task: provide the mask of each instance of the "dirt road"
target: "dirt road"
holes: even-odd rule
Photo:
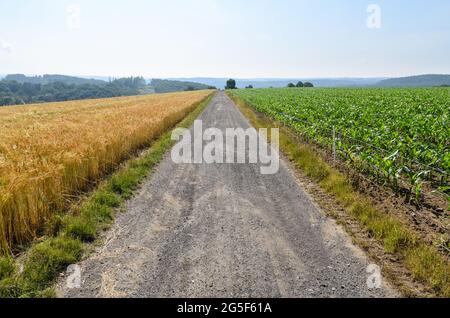
[[[116,223],[107,235],[105,244],[81,264],[82,288],[68,289],[63,279],[59,292],[61,297],[373,297],[396,296],[395,292],[385,284],[380,288],[369,290],[367,285],[369,261],[335,222],[325,216],[304,191],[285,162],[281,162],[280,171],[274,175],[261,175],[259,164],[174,164],[169,154],[126,207],[126,212],[118,215]],[[201,117],[204,128],[213,127],[223,129],[237,127],[248,128],[249,124],[225,93],[219,91]]]

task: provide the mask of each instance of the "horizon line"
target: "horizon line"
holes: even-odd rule
[[[306,79],[311,80],[320,80],[331,79],[335,80],[344,79],[384,79],[399,78],[419,76],[433,76],[437,75],[450,76],[450,74],[442,73],[425,73],[408,75],[390,76],[350,76],[316,77],[312,76],[310,77],[306,76],[290,77],[245,77],[223,76],[171,76],[167,77],[138,75],[119,75],[115,76],[107,75],[85,75],[62,73],[22,73],[18,72],[14,73],[0,74],[0,76],[17,75],[24,75],[28,77],[32,77],[48,75],[57,75],[91,79],[102,78],[110,78],[112,79],[117,78],[138,77],[142,77],[146,79],[165,79],[169,80],[198,79],[215,79],[219,80],[224,79],[247,80],[296,80]]]

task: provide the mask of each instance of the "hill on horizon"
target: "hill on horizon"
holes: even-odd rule
[[[7,81],[14,81],[23,84],[25,83],[47,85],[47,84],[62,83],[68,85],[83,85],[87,84],[100,86],[104,86],[116,80],[115,78],[102,76],[83,76],[83,77],[54,74],[49,74],[33,76],[29,76],[22,74],[10,74],[8,75],[4,75],[0,80]],[[155,79],[145,80],[154,88],[153,92],[160,93],[165,93],[192,90],[200,90],[212,88],[211,84],[209,85],[191,81],[180,81],[165,79]]]
[[[450,75],[438,74],[428,74],[426,75],[421,75],[404,77],[387,79],[381,81],[374,86],[381,87],[432,87],[437,86],[450,85]]]
[[[215,85],[204,84],[196,82],[190,81],[180,81],[164,79],[152,79],[150,85],[154,88],[156,93],[166,93],[182,91],[193,90],[200,90],[211,89]]]
[[[47,74],[35,76],[27,76],[23,74],[10,74],[5,76],[2,80],[9,81],[15,81],[21,83],[42,84],[44,85],[58,82],[63,83],[69,85],[80,85],[87,84],[104,85],[108,83],[108,82],[101,80],[90,78],[85,78],[70,76],[54,74]]]

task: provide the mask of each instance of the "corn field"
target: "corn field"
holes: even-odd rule
[[[351,164],[381,182],[389,185],[398,190],[401,182],[407,185],[407,189],[416,200],[420,201],[424,185],[448,196],[450,192],[449,182],[450,168],[450,92],[449,88],[361,89],[294,89],[251,89],[234,91],[231,93],[243,99],[257,110],[293,128],[307,139],[328,148]]]

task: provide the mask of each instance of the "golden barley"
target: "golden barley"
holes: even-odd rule
[[[5,250],[36,237],[37,233],[55,212],[65,211],[72,197],[87,188],[90,182],[97,180],[124,160],[134,151],[146,145],[183,118],[201,101],[209,95],[212,91],[191,92],[127,97],[8,107],[0,109],[0,249]]]

